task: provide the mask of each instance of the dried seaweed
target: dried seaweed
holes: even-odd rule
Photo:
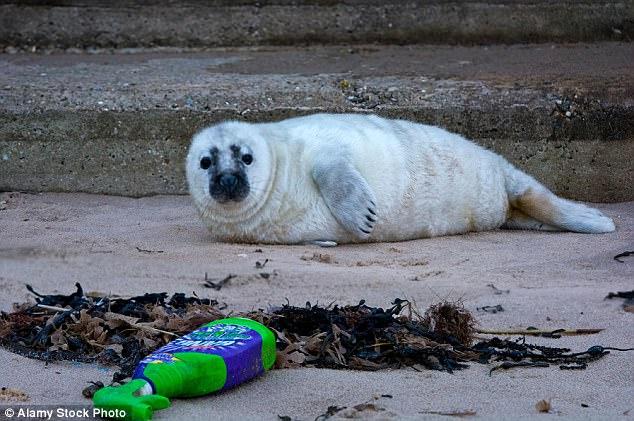
[[[462,418],[463,417],[468,417],[477,415],[476,411],[470,410],[464,410],[462,411],[419,411],[419,413],[424,414],[436,415]]]
[[[332,405],[328,407],[326,411],[315,418],[315,421],[323,421],[335,417],[338,419],[366,419],[371,418],[375,415],[381,413],[381,419],[389,419],[393,418],[397,415],[392,413],[376,403],[378,400],[387,396],[383,395],[375,395],[369,401],[349,407]]]
[[[443,328],[455,322],[433,320],[439,330],[435,330],[419,317],[415,317],[410,301],[396,299],[389,309],[368,307],[363,300],[356,306],[336,306],[324,308],[309,303],[304,307],[283,306],[268,313],[253,313],[249,316],[259,319],[273,329],[278,335],[280,352],[278,367],[292,367],[302,365],[321,367],[371,370],[420,364],[429,368],[450,371],[467,367],[458,361],[464,360],[463,351],[451,349],[451,343],[463,346],[457,337],[464,336],[464,332],[454,332],[450,334]],[[430,320],[437,316],[439,312],[431,312]],[[471,315],[465,311],[464,315],[471,319]],[[457,325],[462,328],[469,323]]]
[[[68,360],[82,362],[97,362],[119,366],[122,372],[117,376],[124,378],[130,374],[140,359],[159,346],[208,322],[225,316],[217,308],[218,303],[213,300],[177,293],[168,298],[167,293],[155,293],[132,297],[111,297],[85,294],[80,284],[76,284],[77,291],[69,295],[41,295],[27,284],[27,289],[35,295],[36,304],[15,305],[16,312],[0,314],[0,345],[23,356],[45,360]]]
[[[267,257],[263,262],[257,261],[256,260],[255,267],[257,269],[263,269],[270,260]]]
[[[621,298],[625,300],[623,303],[622,308],[627,312],[634,313],[634,290],[630,291],[623,291],[614,293],[610,293],[604,298],[608,299],[617,298]]]
[[[504,340],[496,337],[470,345],[476,330],[474,317],[459,303],[442,303],[432,306],[421,317],[409,301],[397,299],[389,309],[368,307],[363,300],[356,306],[334,306],[322,307],[308,303],[303,307],[284,306],[267,313],[263,312],[250,313],[249,316],[261,321],[274,330],[278,338],[278,367],[285,368],[304,366],[374,370],[386,368],[411,367],[415,369],[419,367],[450,372],[468,367],[466,363],[475,362],[488,364],[501,363],[491,371],[518,367],[539,367],[557,365],[570,369],[581,369],[589,363],[605,356],[612,350],[627,351],[608,347],[594,346],[583,352],[570,353],[570,349],[549,347],[527,344],[524,339],[517,341]]]
[[[238,275],[230,274],[226,276],[226,277],[221,280],[217,282],[213,282],[212,280],[208,279],[208,275],[209,274],[205,273],[205,281],[202,285],[207,288],[211,288],[218,291],[219,290],[226,285],[234,278]]]
[[[540,329],[530,326],[526,328],[510,329],[477,329],[477,333],[492,335],[505,335],[538,336],[557,339],[563,336],[587,335],[600,333],[604,329],[598,328],[587,328],[573,329],[569,328],[549,329]]]
[[[493,284],[491,283],[486,285],[492,289],[494,294],[496,295],[509,294],[511,290],[507,289],[505,290],[499,289]]]
[[[542,367],[557,365],[563,370],[578,370],[614,351],[629,351],[625,349],[594,346],[585,351],[572,353],[566,348],[556,348],[529,344],[523,339],[515,341],[493,338],[472,344],[476,333],[476,321],[461,303],[442,302],[431,306],[422,316],[408,300],[395,299],[390,308],[370,307],[363,301],[351,306],[330,305],[325,307],[308,303],[302,308],[288,304],[265,312],[261,310],[243,315],[264,323],[276,333],[278,350],[277,367],[283,368],[307,366],[365,370],[406,367],[418,370],[425,368],[450,372],[468,367],[468,363],[496,364],[491,371],[521,367]],[[167,342],[208,322],[225,316],[216,300],[176,293],[169,297],[167,293],[148,293],[130,298],[86,294],[77,283],[77,291],[68,295],[43,295],[26,286],[35,295],[36,303],[15,305],[12,313],[0,313],[0,345],[21,355],[46,360],[67,360],[115,365],[121,368],[113,377],[113,381],[121,381],[130,375],[140,359]]]
[[[494,314],[505,311],[502,305],[498,304],[494,306],[488,305],[481,307],[476,308],[477,311],[480,311],[488,313]]]
[[[622,291],[614,293],[610,293],[604,298],[608,299],[617,298],[630,299],[634,299],[634,290],[630,291]]]
[[[83,289],[79,283],[75,283],[76,291],[69,295],[43,295],[36,292],[30,284],[26,284],[26,289],[37,297],[35,299],[38,304],[54,306],[65,307],[69,306],[75,308],[82,304],[85,300]]]
[[[472,341],[475,329],[475,320],[471,314],[467,311],[461,303],[454,303],[445,301],[431,306],[426,312],[422,322],[432,331],[449,338],[455,339],[463,345],[468,346]]]
[[[621,259],[622,257],[626,257],[634,255],[634,251],[626,251],[624,252],[619,254],[613,257],[614,260],[620,263],[626,263],[622,260]]]
[[[82,390],[82,395],[86,398],[91,399],[97,391],[105,387],[105,386],[101,381],[97,381],[95,382],[89,382],[90,384]]]
[[[611,350],[620,351],[630,351],[634,349],[623,349],[611,347],[606,347],[595,345],[582,352],[570,353],[571,349],[550,347],[528,344],[524,341],[512,341],[493,338],[489,340],[480,342],[471,348],[480,354],[480,361],[485,363],[503,361],[503,363],[491,369],[490,374],[497,370],[519,367],[547,367],[551,365],[560,365],[560,369],[585,369],[588,363],[595,361],[609,354]]]
[[[137,247],[136,246],[136,250],[142,253],[150,254],[155,253],[164,253],[164,251],[162,250],[154,250],[144,249]]]

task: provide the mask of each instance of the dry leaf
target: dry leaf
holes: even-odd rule
[[[146,337],[142,338],[142,340],[145,347],[149,349],[152,349],[158,346],[159,344],[156,340]]]
[[[371,371],[380,370],[378,369],[384,368],[384,366],[365,359],[354,356],[349,359],[349,368]]]
[[[270,328],[275,334],[278,340],[283,342],[287,344],[291,343],[291,342],[285,335],[282,331],[279,331],[273,328]]]
[[[324,338],[327,336],[327,332],[322,332],[311,336],[304,341],[303,349],[306,353],[311,354],[316,354],[320,352]]]
[[[68,346],[65,334],[61,330],[57,330],[52,334],[50,336],[51,344],[52,344],[49,348],[50,351],[61,350],[68,350]]]
[[[305,360],[306,356],[300,352],[299,353],[300,345],[298,344],[291,344],[283,350],[277,352],[276,361],[276,368],[295,368],[300,366]]]
[[[139,319],[134,317],[122,315],[122,314],[110,312],[106,312],[105,314],[104,312],[104,319],[109,322],[121,322],[125,323],[129,325],[133,325],[137,323]]]
[[[551,405],[550,400],[540,400],[540,401],[536,403],[535,407],[539,413],[548,413],[551,409]]]
[[[103,326],[104,320],[99,318],[90,316],[87,311],[84,309],[80,311],[80,316],[76,323],[69,326],[67,331],[78,335],[84,337],[88,340],[92,340],[100,344],[104,344],[107,338],[107,334]]]
[[[441,345],[432,340],[424,337],[407,334],[399,338],[399,344],[405,344],[409,345],[412,349],[427,349]]]

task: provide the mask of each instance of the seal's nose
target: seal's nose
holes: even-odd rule
[[[231,174],[222,174],[220,177],[219,181],[219,185],[223,188],[229,190],[231,190],[235,188],[238,182],[238,179],[235,175]]]
[[[245,174],[238,171],[227,171],[214,175],[212,182],[210,179],[209,192],[213,198],[222,203],[229,201],[233,201],[237,202],[243,200],[249,193],[249,184]]]

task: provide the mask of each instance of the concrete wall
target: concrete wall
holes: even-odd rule
[[[587,0],[565,1],[537,0],[452,1],[444,0],[410,1],[382,0],[278,0],[260,1],[234,0],[196,1],[101,0],[17,1],[0,0],[0,47],[123,47],[175,46],[180,47],[206,47],[267,44],[288,45],[313,42],[326,43],[508,43],[614,40],[631,40],[634,36],[634,0],[594,1]]]
[[[79,191],[136,196],[185,192],[184,159],[193,132],[221,120],[267,121],[316,112],[368,112],[438,125],[461,134],[496,151],[565,197],[600,202],[634,200],[634,100],[633,45],[607,43],[598,45],[453,47],[422,46],[396,47],[374,47],[354,53],[343,47],[284,48],[196,53],[13,55],[0,55],[0,190]]]

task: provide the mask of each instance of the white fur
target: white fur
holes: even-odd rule
[[[238,122],[224,122],[195,134],[187,159],[186,171],[191,195],[214,239],[219,241],[277,243],[287,244],[326,240],[343,243],[365,241],[395,241],[500,228],[506,221],[509,228],[539,228],[539,222],[547,229],[558,228],[583,232],[607,232],[615,230],[612,221],[596,210],[557,197],[529,176],[516,169],[501,157],[441,128],[399,120],[390,120],[371,115],[345,114],[318,114],[274,123],[253,124]],[[362,238],[346,230],[337,222],[320,193],[312,172],[315,165],[342,156],[348,158],[369,185],[376,199],[378,220],[369,236]],[[252,191],[243,202],[216,203],[210,196],[208,175],[199,165],[200,159],[213,146],[227,150],[231,144],[247,145],[253,152],[254,162],[246,169]],[[552,207],[534,214],[531,205],[526,218],[507,221],[514,203],[526,204],[520,200],[528,192]]]

